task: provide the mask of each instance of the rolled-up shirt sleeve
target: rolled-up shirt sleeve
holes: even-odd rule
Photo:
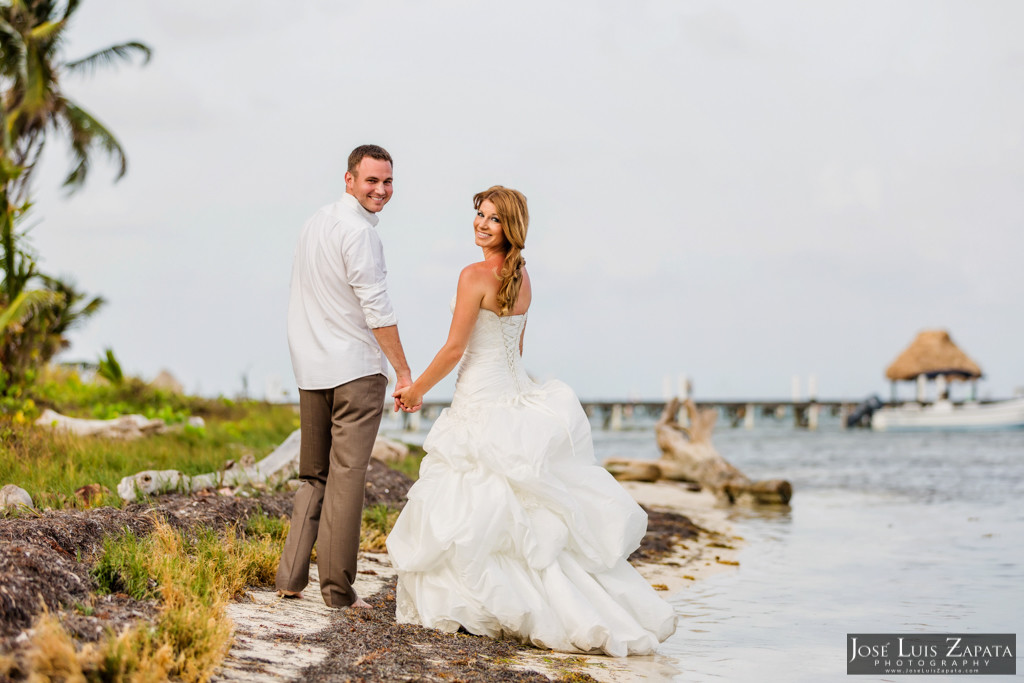
[[[386,277],[387,273],[382,244],[378,236],[372,228],[351,231],[342,243],[342,253],[348,277],[348,282],[359,301],[367,325],[370,329],[396,325],[397,318],[386,288]]]

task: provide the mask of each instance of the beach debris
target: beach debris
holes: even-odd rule
[[[99,501],[105,495],[111,493],[108,488],[98,483],[94,483],[80,487],[75,492],[76,498],[84,505],[88,506]]]
[[[610,459],[604,464],[606,468],[613,473],[616,479],[623,481],[655,482],[663,477],[661,469],[657,462],[630,460]]]
[[[162,419],[155,418],[151,419],[139,414],[126,415],[108,420],[76,418],[66,416],[46,408],[34,424],[68,432],[81,436],[96,436],[128,440],[150,435],[164,433],[169,428]]]
[[[752,481],[719,454],[711,442],[711,435],[718,415],[714,409],[697,410],[691,398],[683,402],[677,396],[668,403],[655,427],[657,443],[663,455],[657,461],[641,461],[622,459],[610,459],[603,464],[616,477],[622,479],[639,470],[640,464],[658,468],[658,479],[693,482],[705,487],[729,503],[788,505],[792,495],[792,485],[784,480]],[[682,426],[677,418],[682,406],[686,409],[689,427]]]
[[[13,484],[8,484],[0,488],[0,508],[16,507],[26,507],[30,509],[34,509],[33,501],[27,491]]]
[[[300,430],[296,429],[271,453],[257,462],[252,454],[246,454],[235,460],[228,460],[220,471],[190,476],[176,470],[144,471],[123,478],[116,487],[123,500],[134,501],[142,497],[174,492],[193,492],[209,489],[222,491],[226,488],[249,486],[260,489],[287,486],[299,475]],[[378,452],[392,453],[402,447],[408,450],[407,446],[378,436],[373,451],[375,460]]]
[[[157,434],[163,434],[170,431],[181,430],[186,426],[200,429],[205,427],[205,421],[200,416],[190,416],[184,424],[169,425],[161,418],[150,418],[137,414],[124,415],[111,419],[96,419],[76,418],[63,415],[51,409],[45,409],[35,423],[38,426],[51,428],[69,432],[79,436],[93,436],[129,440]]]
[[[145,471],[123,478],[116,489],[123,500],[133,501],[143,496],[149,496],[172,492],[184,492],[240,486],[246,484],[260,484],[271,486],[284,482],[297,474],[298,466],[300,431],[297,429],[269,455],[257,462],[251,454],[244,455],[238,461],[228,460],[221,471],[191,476],[186,475],[176,470]]]

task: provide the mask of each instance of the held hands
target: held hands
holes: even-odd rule
[[[402,411],[411,413],[417,411],[422,407],[423,399],[423,394],[414,388],[410,378],[399,378],[396,384],[396,390],[392,395],[395,401],[394,412]]]

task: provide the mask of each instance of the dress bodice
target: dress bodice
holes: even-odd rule
[[[519,348],[527,314],[500,316],[487,309],[481,309],[473,329],[460,365],[452,407],[456,407],[466,399],[495,398],[510,399],[535,387],[525,371]]]

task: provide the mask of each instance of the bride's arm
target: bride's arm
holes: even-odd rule
[[[418,407],[422,402],[423,396],[454,369],[461,359],[476,321],[486,289],[487,279],[493,279],[493,273],[474,264],[467,267],[461,272],[457,290],[455,307],[447,340],[421,375],[408,387],[394,394],[407,408]]]

